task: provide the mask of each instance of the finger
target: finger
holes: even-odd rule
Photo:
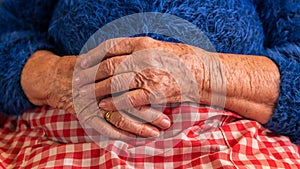
[[[189,53],[194,53],[194,51],[193,47],[182,43],[167,42],[156,40],[152,38],[148,37],[136,37],[132,38],[119,38],[119,41],[113,45],[111,45],[112,47],[107,51],[106,56],[106,57],[110,57],[119,55],[130,54],[137,51],[141,50],[150,49],[161,49],[165,50],[169,53],[175,53],[179,55],[181,55]]]
[[[114,75],[117,75],[121,73],[125,73],[129,71],[130,70],[122,68],[122,72],[118,71],[119,72],[116,72],[117,68],[118,70],[120,69],[119,67],[123,62],[124,64],[124,60],[131,56],[129,55],[121,55],[123,56],[118,56],[105,60],[99,64],[99,65],[96,76],[96,80],[101,80],[110,77]],[[123,68],[126,65],[122,65]]]
[[[77,117],[82,125],[83,125],[85,130],[87,134],[95,140],[102,137],[97,135],[101,134],[112,138],[119,139],[132,139],[137,137],[131,133],[121,130],[109,124],[104,120],[103,116],[100,117],[98,116],[99,112],[104,112],[104,110],[99,110],[98,106],[93,106],[94,102],[90,101],[88,102],[79,102],[76,104],[82,104],[82,106],[79,106],[77,110],[78,110]]]
[[[79,87],[91,83],[95,83],[93,82],[97,81],[113,76],[114,74],[118,74],[120,73],[114,71],[118,68],[118,66],[130,55],[126,55],[122,56],[119,56],[102,61],[101,63],[97,65],[83,70],[77,73],[75,79],[75,84]]]
[[[79,92],[82,97],[89,98],[94,98],[94,97],[98,98],[102,98],[105,96],[131,90],[136,88],[141,87],[142,84],[135,81],[135,76],[137,75],[133,72],[130,72],[126,73],[120,74],[103,80],[94,84],[89,84],[82,87]]]
[[[132,38],[125,38],[120,41],[111,48],[105,55],[109,57],[119,55],[130,54],[134,52],[134,51],[138,51],[143,49],[152,48],[156,48],[158,44],[158,41],[152,38],[148,37],[136,37]]]
[[[152,48],[157,47],[157,43],[158,41],[153,39],[149,37],[137,37],[133,38],[121,38],[111,39],[104,42],[94,49],[89,52],[85,55],[84,56],[81,63],[81,67],[84,68],[90,67],[97,64],[102,60],[108,57],[110,57],[120,55],[126,55],[131,54],[135,51],[137,51],[143,49]]]
[[[134,38],[117,38],[113,39],[110,39],[105,41],[99,45],[95,48],[91,50],[87,53],[82,55],[82,59],[80,64],[82,68],[86,68],[91,67],[99,63],[107,57],[110,56],[122,55],[131,54],[133,51],[133,46],[134,48],[133,42],[135,41]]]
[[[128,113],[148,122],[149,122],[153,125],[158,127],[162,129],[166,129],[170,127],[170,120],[168,116],[163,113],[162,112],[150,107],[151,106],[143,106],[141,107],[133,108],[129,110],[127,110]]]
[[[85,69],[79,71],[74,74],[74,85],[77,87],[81,87],[87,84],[95,82],[95,79],[96,73],[98,69],[98,67],[96,66],[95,66]]]
[[[91,118],[87,121],[84,123],[91,127],[87,132],[87,134],[91,137],[96,139],[99,138],[95,132],[92,130],[96,130],[99,133],[105,136],[107,136],[114,139],[119,139],[124,140],[133,139],[137,137],[131,133],[128,132],[117,128],[114,126],[113,126],[103,119],[98,117],[99,116],[94,116],[96,117]]]
[[[106,99],[101,100],[99,104],[99,107],[106,110],[124,110],[131,109],[135,107],[145,106],[146,105],[150,105],[153,101],[153,104],[156,104],[154,100],[151,100],[151,102],[150,101],[150,95],[146,90],[142,89],[139,89],[135,90],[129,91],[118,96],[105,98]]]
[[[136,120],[122,112],[118,111],[113,111],[115,112],[111,112],[111,114],[108,120],[109,120],[109,122],[117,128],[137,135],[143,137],[158,137],[159,135],[159,130],[153,126],[150,125]]]

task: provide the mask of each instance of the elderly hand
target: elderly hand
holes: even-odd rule
[[[90,67],[79,73],[76,81],[81,87],[80,92],[81,96],[89,98],[95,97],[100,98],[104,98],[112,94],[119,94],[114,97],[109,97],[101,101],[100,107],[116,110],[126,109],[143,105],[172,103],[183,102],[199,102],[200,97],[199,95],[201,92],[201,97],[208,97],[209,93],[201,89],[210,89],[208,75],[204,68],[203,59],[197,56],[192,48],[184,44],[172,43],[167,43],[154,40],[150,38],[129,38],[127,39],[116,39],[119,43],[112,40],[104,43],[84,56],[85,63],[84,67]],[[97,57],[97,51],[101,51],[111,45],[112,47],[105,56],[120,55],[118,56],[109,58],[98,64],[100,57]],[[206,51],[198,50],[202,55],[206,55]]]
[[[28,98],[33,104],[41,106],[43,105],[47,105],[67,111],[77,116],[80,120],[94,129],[101,134],[114,138],[121,139],[126,139],[135,138],[135,135],[146,137],[155,137],[159,135],[159,130],[153,126],[139,121],[132,117],[128,116],[122,111],[113,111],[113,113],[102,110],[97,106],[93,107],[95,101],[90,99],[83,99],[79,98],[78,93],[72,93],[72,85],[74,69],[77,57],[73,56],[69,56],[59,57],[48,51],[36,51],[29,59],[24,67],[22,74],[21,82],[24,92]],[[146,107],[140,107],[136,109],[126,110],[132,114],[136,115],[141,119],[151,123],[156,126],[164,129],[170,126],[169,118],[158,110]],[[108,119],[110,123],[104,120],[104,115]],[[79,100],[82,102],[75,102]],[[77,108],[75,112],[75,107]]]
[[[84,70],[76,77],[76,82],[81,86],[79,94],[87,98],[96,96],[100,101],[100,107],[106,110],[117,110],[152,104],[162,104],[178,102],[193,102],[224,107],[238,113],[246,118],[250,118],[262,123],[266,123],[272,115],[278,98],[280,75],[277,66],[271,60],[266,57],[258,56],[250,56],[234,54],[227,54],[208,52],[201,49],[183,44],[164,42],[144,37],[136,38],[124,38],[108,40],[86,54],[83,55],[81,66]]]

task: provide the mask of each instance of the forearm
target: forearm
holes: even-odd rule
[[[265,57],[259,56],[251,56],[232,54],[217,54],[217,57],[222,65],[216,69],[222,69],[223,78],[222,82],[224,83],[226,91],[222,94],[226,93],[225,104],[225,108],[235,112],[243,116],[257,121],[264,124],[269,120],[273,113],[275,108],[279,93],[280,75],[279,71],[275,63],[274,63],[269,59]],[[201,100],[202,103],[211,103],[207,100]],[[220,98],[222,93],[222,92],[219,92]],[[212,86],[213,84],[209,84]],[[218,91],[216,94],[218,95]]]

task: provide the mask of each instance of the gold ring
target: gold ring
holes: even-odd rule
[[[105,113],[105,120],[109,122],[110,122],[111,114],[112,116],[113,111],[109,111]]]

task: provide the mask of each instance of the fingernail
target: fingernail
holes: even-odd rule
[[[155,130],[152,130],[150,135],[152,136],[150,137],[157,137],[161,134],[157,131]]]
[[[169,128],[171,123],[170,122],[169,120],[165,119],[163,119],[160,124],[163,128]]]
[[[107,101],[103,100],[99,103],[99,107],[103,108],[104,107],[106,106],[106,102]]]

